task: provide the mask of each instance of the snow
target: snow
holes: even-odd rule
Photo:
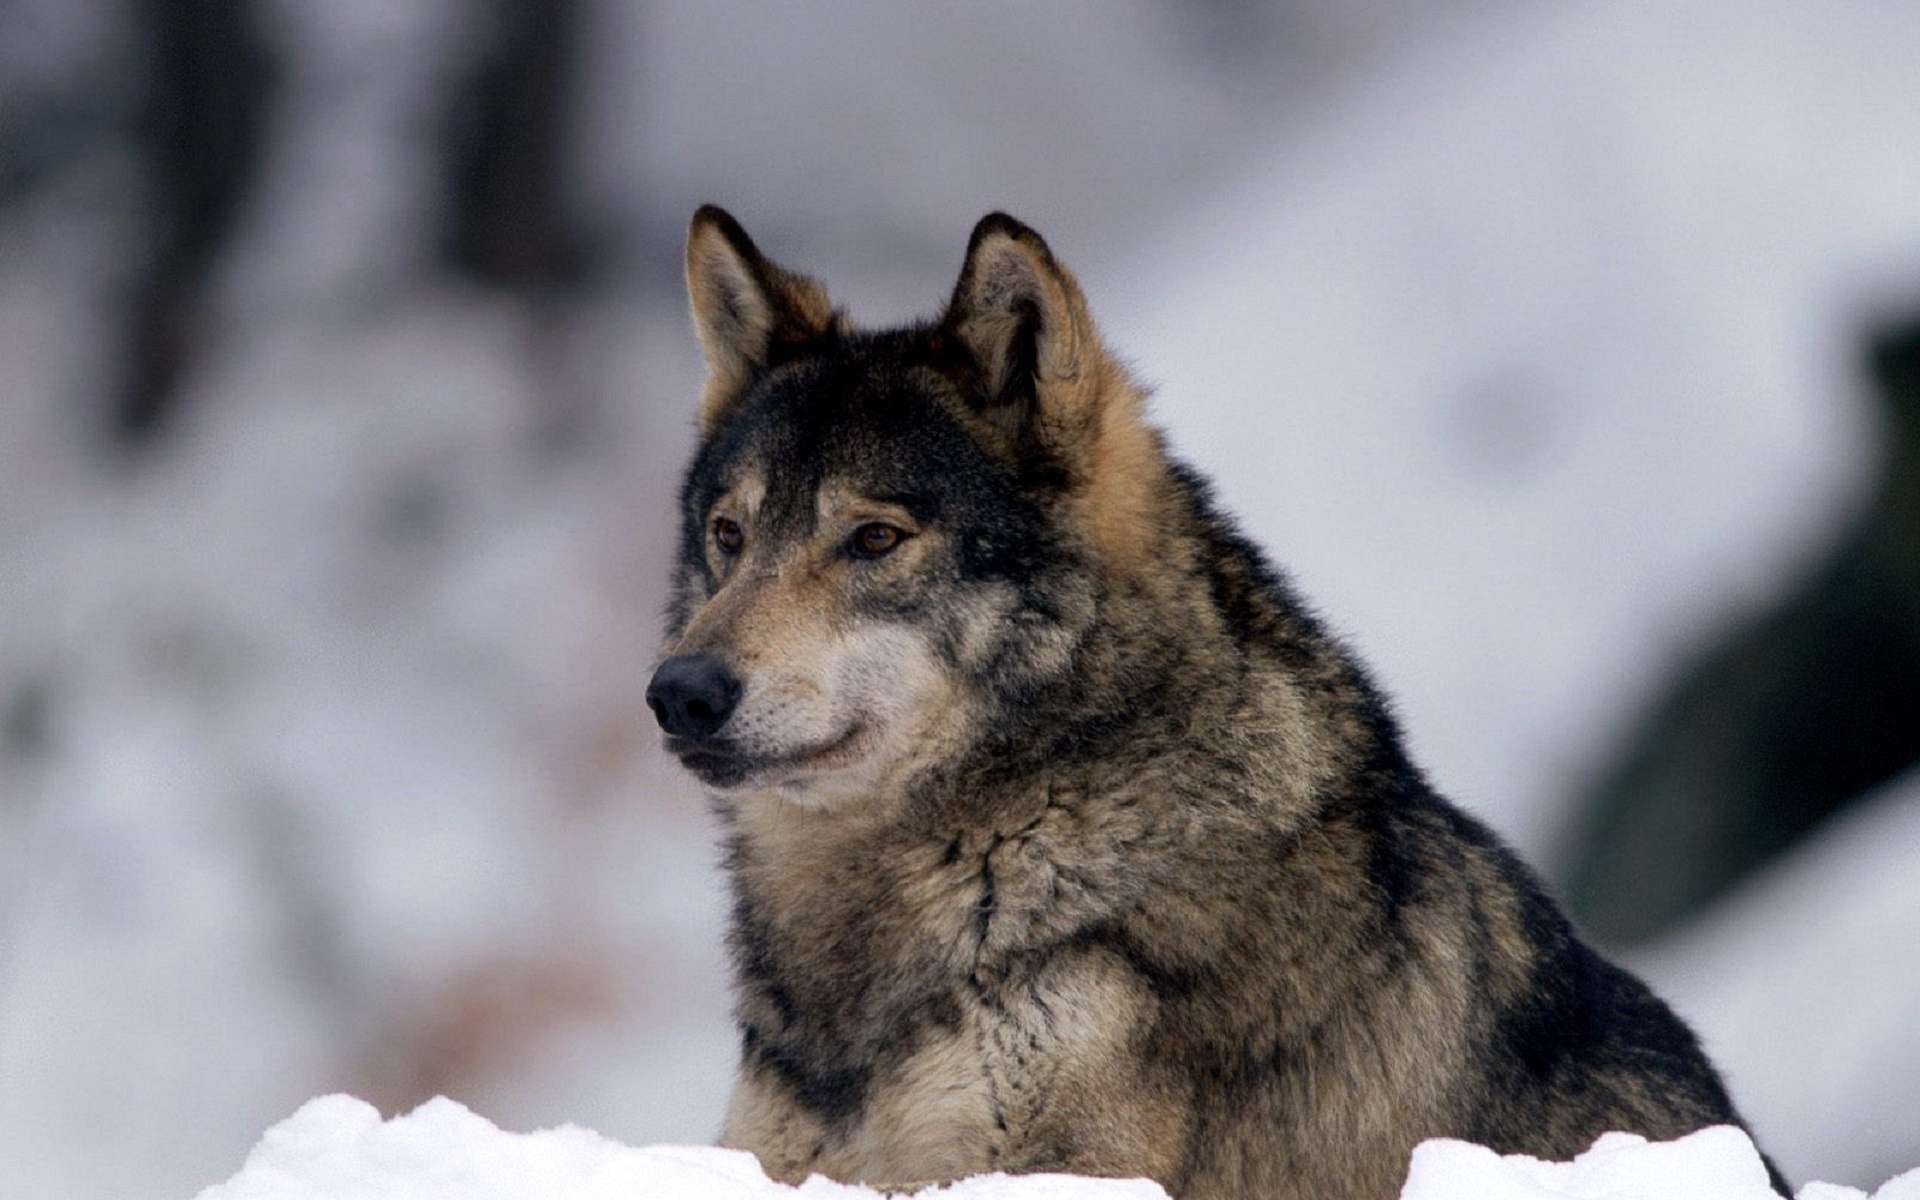
[[[1765,1168],[1750,1139],[1737,1128],[1720,1125],[1667,1142],[1651,1142],[1636,1135],[1609,1132],[1571,1162],[1547,1162],[1521,1155],[1500,1156],[1485,1147],[1450,1139],[1432,1139],[1415,1149],[1400,1200],[1775,1200]],[[1892,1181],[1875,1194],[1875,1200],[1920,1200],[1920,1169]],[[1865,1192],[1815,1182],[1798,1191],[1796,1200],[1865,1200]]]
[[[383,1122],[374,1106],[342,1094],[313,1099],[265,1134],[233,1180],[202,1190],[198,1200],[775,1200],[782,1195],[817,1200],[872,1200],[879,1192],[815,1177],[796,1188],[769,1181],[752,1154],[715,1148],[680,1146],[630,1147],[573,1126],[526,1134],[506,1133],[453,1100],[435,1099],[404,1116]],[[1166,1200],[1163,1189],[1146,1180],[1096,1180],[1060,1175],[1009,1176],[998,1174],[965,1180],[931,1194],[947,1200]]]
[[[812,1177],[797,1188],[770,1182],[750,1153],[705,1147],[675,1146],[630,1147],[573,1125],[527,1134],[506,1132],[452,1100],[438,1098],[403,1116],[383,1122],[376,1108],[348,1095],[314,1098],[263,1136],[237,1176],[201,1192],[198,1200],[777,1200],[783,1195],[825,1200],[875,1198],[874,1190]],[[1545,1162],[1450,1139],[1430,1140],[1415,1149],[1401,1198],[1410,1200],[1774,1200],[1761,1159],[1746,1135],[1734,1127],[1714,1127],[1663,1144],[1625,1133],[1609,1133],[1570,1163]],[[927,1194],[949,1200],[1164,1200],[1165,1192],[1150,1181],[994,1174],[967,1179]],[[1887,1183],[1873,1200],[1920,1200],[1920,1169]],[[1865,1200],[1866,1192],[1810,1183],[1797,1200]]]

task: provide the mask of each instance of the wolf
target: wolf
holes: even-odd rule
[[[854,328],[817,282],[768,260],[731,215],[708,205],[691,220],[685,278],[707,373],[683,487],[666,651],[646,692],[669,751],[707,786],[724,834],[741,1058],[720,1142],[753,1152],[776,1179],[811,1175],[898,1189],[994,1171],[1150,1177],[1176,1196],[1378,1200],[1396,1195],[1415,1143],[1443,1135],[1546,1158],[1569,1158],[1611,1129],[1665,1138],[1741,1118],[1693,1034],[1645,985],[1583,943],[1533,875],[1488,829],[1437,794],[1410,759],[1392,713],[1364,670],[1218,506],[1145,417],[1143,392],[1102,342],[1078,283],[1035,231],[1001,213],[977,223],[949,302],[935,320],[872,332]]]

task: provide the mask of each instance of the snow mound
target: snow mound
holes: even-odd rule
[[[880,1192],[815,1176],[796,1188],[770,1181],[751,1154],[716,1148],[680,1146],[630,1147],[572,1125],[528,1134],[507,1133],[453,1100],[438,1098],[403,1116],[384,1122],[374,1106],[347,1095],[313,1099],[263,1136],[236,1177],[201,1191],[198,1200],[778,1200],[877,1200]],[[1624,1133],[1609,1133],[1569,1164],[1505,1155],[1465,1142],[1437,1138],[1416,1147],[1401,1200],[1774,1200],[1755,1146],[1741,1130],[1723,1125],[1662,1144]],[[982,1175],[921,1193],[939,1200],[1168,1200],[1155,1182],[1046,1175]],[[1920,1169],[1887,1183],[1871,1200],[1920,1200]],[[1801,1190],[1797,1200],[1869,1200],[1857,1189],[1814,1183]]]
[[[1548,1162],[1521,1155],[1501,1156],[1486,1147],[1449,1139],[1433,1139],[1416,1147],[1401,1200],[1777,1200],[1760,1157],[1748,1135],[1733,1126],[1717,1126],[1668,1142],[1651,1143],[1641,1136],[1609,1132],[1572,1162]],[[1920,1169],[1887,1183],[1872,1200],[1920,1200]],[[1800,1190],[1797,1200],[1867,1200],[1866,1192],[1815,1182]]]
[[[265,1133],[236,1177],[200,1192],[199,1200],[757,1200],[787,1196],[811,1200],[872,1200],[880,1193],[815,1177],[796,1188],[769,1181],[751,1154],[714,1148],[669,1146],[633,1148],[572,1125],[523,1135],[504,1131],[454,1101],[438,1097],[407,1115],[383,1122],[376,1108],[348,1095],[315,1098]],[[1146,1180],[1099,1180],[1057,1175],[975,1177],[926,1194],[945,1200],[1167,1200],[1159,1186]]]

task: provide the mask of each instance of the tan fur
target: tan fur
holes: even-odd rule
[[[1102,354],[1096,373],[1106,397],[1100,428],[1091,445],[1087,468],[1088,485],[1080,504],[1079,517],[1105,556],[1120,570],[1154,578],[1146,569],[1156,546],[1154,514],[1156,491],[1164,482],[1164,459],[1154,432],[1143,421],[1144,402],[1122,371]]]
[[[849,627],[840,602],[847,567],[835,551],[846,530],[868,520],[910,521],[897,507],[844,491],[827,490],[819,498],[819,534],[800,546],[772,547],[756,536],[756,518],[765,490],[764,479],[747,473],[713,507],[743,526],[746,546],[727,572],[727,585],[695,615],[669,650],[673,655],[724,649],[749,684],[733,726],[736,739],[757,753],[780,754],[828,745],[851,735],[844,746],[818,757],[786,781],[789,795],[815,805],[830,804],[847,795],[895,786],[929,759],[948,752],[968,732],[960,692],[934,662],[925,641],[910,627]],[[925,548],[909,544],[901,553],[903,567]],[[821,779],[801,797],[792,784]]]
[[[977,241],[965,263],[948,319],[992,379],[1004,371],[1009,346],[1029,305],[1041,321],[1036,357],[1037,421],[1041,436],[1079,465],[1086,483],[1075,500],[1079,520],[1102,551],[1121,570],[1140,571],[1157,546],[1155,512],[1166,464],[1155,433],[1145,422],[1145,401],[1121,364],[1107,353],[1076,277],[1030,234],[991,233]]]

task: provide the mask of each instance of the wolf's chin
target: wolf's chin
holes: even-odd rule
[[[779,754],[756,753],[728,743],[679,743],[682,739],[667,738],[667,749],[708,788],[722,794],[774,788],[788,794],[802,793],[849,766],[856,765],[862,757],[865,725],[857,721],[841,734],[822,743]]]

